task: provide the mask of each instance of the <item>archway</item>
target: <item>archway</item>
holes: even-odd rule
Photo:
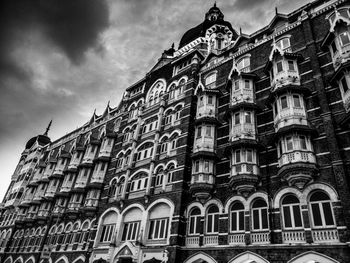
[[[290,263],[316,263],[320,262],[325,263],[339,263],[338,261],[327,256],[313,251],[309,251],[311,252],[306,252],[299,255],[287,262]]]

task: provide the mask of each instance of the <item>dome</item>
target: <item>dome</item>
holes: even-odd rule
[[[42,146],[47,144],[51,142],[50,138],[45,135],[40,135],[36,136],[30,139],[26,144],[25,149],[29,149],[34,145],[37,140],[40,146],[41,144]]]
[[[236,39],[238,35],[234,29],[233,28],[230,22],[224,20],[224,16],[223,14],[218,7],[217,8],[215,3],[205,15],[205,21],[200,24],[190,29],[186,32],[185,32],[180,41],[179,45],[179,49],[188,44],[199,37],[205,37],[206,31],[208,29],[215,24],[220,25],[226,26],[231,30],[233,34],[233,38]]]

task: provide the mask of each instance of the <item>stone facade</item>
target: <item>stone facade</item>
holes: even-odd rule
[[[350,4],[343,0],[315,1],[287,15],[277,13],[271,23],[250,35],[237,33],[215,5],[207,12],[203,23],[185,33],[177,50],[173,47],[164,51],[158,62],[143,78],[127,89],[119,106],[113,109],[108,105],[102,115],[94,114],[85,125],[52,143],[46,134],[32,138],[25,147],[1,207],[0,240],[0,261],[5,263],[130,262],[235,262],[304,262],[349,262],[350,192],[349,184],[350,152],[349,106],[350,90],[349,52],[350,48]]]

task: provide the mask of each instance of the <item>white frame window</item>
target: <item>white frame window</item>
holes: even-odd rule
[[[252,207],[252,229],[255,231],[262,231],[267,230],[269,229],[268,216],[268,209],[267,205],[265,201],[261,199],[258,199],[254,201]]]
[[[240,70],[250,67],[250,57],[248,56],[246,56],[238,60],[237,64],[236,62],[236,67]]]
[[[230,232],[240,232],[245,231],[245,216],[244,214],[245,212],[243,204],[239,202],[236,202],[232,204],[230,208]]]
[[[190,213],[188,225],[188,234],[191,235],[199,235],[200,233],[201,217],[201,213],[199,209],[200,208],[194,208]]]
[[[331,201],[328,195],[325,193],[321,191],[315,191],[315,192],[311,194],[309,202],[310,209],[310,213],[312,225],[315,228],[323,228],[334,227],[336,226],[335,222],[334,213]]]
[[[115,226],[115,224],[106,224],[102,226],[102,228],[100,238],[100,243],[106,243],[111,241],[112,240],[112,236],[114,232]]]
[[[131,183],[130,184],[130,192],[140,191],[145,189],[147,187],[148,179],[147,175],[145,174],[141,175],[138,175],[132,179]]]
[[[167,218],[156,218],[158,219],[153,219],[149,220],[149,226],[148,239],[151,240],[159,240],[166,239],[168,235],[168,223],[169,219]]]
[[[299,229],[303,227],[303,222],[301,210],[300,206],[300,202],[296,196],[289,194],[283,198],[282,201],[281,206],[283,222],[284,229]]]
[[[276,42],[276,46],[282,49],[283,50],[284,50],[291,47],[290,40],[290,38],[289,37],[285,37],[281,39],[280,39]]]
[[[206,233],[209,234],[217,234],[219,231],[219,209],[216,205],[212,205],[208,208],[206,218]]]
[[[215,72],[214,72],[210,73],[210,74],[206,76],[205,81],[205,86],[211,85],[211,84],[215,83],[217,78],[217,73]]]
[[[123,231],[121,239],[121,241],[136,241],[138,237],[139,233],[139,231],[140,221],[134,221],[132,222],[125,222],[124,224]]]

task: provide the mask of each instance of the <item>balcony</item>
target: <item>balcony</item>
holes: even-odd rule
[[[236,90],[232,90],[232,98],[230,104],[231,107],[234,107],[239,104],[244,103],[254,103],[254,94],[253,89],[240,88]]]
[[[194,196],[200,200],[207,200],[211,195],[211,191],[213,190],[215,182],[215,179],[213,174],[201,173],[196,173],[198,174],[193,174],[191,180],[190,191]]]
[[[269,244],[270,242],[270,232],[268,231],[264,232],[255,232],[251,233],[250,238],[251,236],[251,243],[254,244]]]
[[[228,241],[229,245],[245,245],[245,233],[233,233],[228,236]]]
[[[287,126],[294,125],[303,125],[308,126],[308,122],[307,122],[305,109],[301,107],[293,107],[291,108],[287,108],[280,110],[278,114],[275,116],[274,121],[275,132],[279,131],[278,130]]]
[[[94,185],[98,187],[102,185],[104,181],[105,173],[105,171],[97,170],[99,171],[94,170],[94,172],[92,176],[90,181],[89,186],[93,186]]]
[[[188,236],[190,237],[186,237],[186,247],[199,247],[199,243],[200,237],[198,236]]]
[[[20,200],[15,198],[14,198],[10,200],[8,200],[6,201],[4,206],[7,207],[16,206],[18,205]]]
[[[42,179],[43,173],[44,172],[40,172],[40,169],[41,168],[37,169],[33,177],[29,183],[29,185],[33,185],[34,186],[38,185],[38,182]]]
[[[254,190],[259,180],[258,174],[248,173],[243,173],[235,175],[234,175],[230,177],[230,181],[229,182],[231,188],[246,197],[247,196]]]
[[[96,155],[96,150],[93,152],[92,153],[88,147],[86,154],[85,152],[85,154],[81,163],[82,164],[88,165],[92,165]]]
[[[46,191],[44,196],[46,197],[44,198],[52,199],[55,195],[55,194],[57,191],[58,185],[54,186],[52,186],[48,187]]]
[[[99,201],[99,199],[89,198],[90,199],[86,199],[83,207],[82,208],[83,210],[88,211],[93,211],[97,210]]]
[[[300,231],[294,230],[287,231],[289,230],[284,230],[282,233],[283,244],[284,243],[290,244],[301,243],[305,243],[305,231],[303,230],[298,230]]]
[[[78,177],[77,181],[75,182],[74,187],[75,190],[80,189],[82,189],[86,187],[88,182],[88,177],[86,176],[80,176],[82,177]]]
[[[63,176],[63,173],[66,167],[66,166],[65,162],[63,165],[62,162],[58,162],[58,163],[55,168],[52,174],[52,177],[59,178]]]
[[[211,137],[202,136],[195,139],[194,144],[193,151],[194,153],[203,151],[210,152],[215,152],[215,144],[214,139],[215,138]]]
[[[43,200],[44,196],[44,194],[45,190],[41,190],[37,192],[36,192],[33,199],[33,202],[37,204],[40,204],[40,201]]]
[[[218,244],[218,235],[206,235],[208,236],[204,236],[203,243],[204,246],[217,246]]]
[[[74,180],[65,182],[61,185],[59,193],[62,194],[66,195],[72,188],[73,184],[73,181]]]
[[[72,213],[78,213],[79,209],[80,209],[81,205],[80,203],[69,203],[67,208],[67,212]]]
[[[98,158],[101,159],[108,160],[110,158],[112,150],[112,142],[109,146],[107,143],[104,143],[103,148],[102,146],[98,155]],[[110,140],[112,140],[111,138]]]
[[[316,164],[316,158],[313,152],[312,151],[308,151],[296,150],[295,151],[284,153],[281,156],[278,161],[279,167],[283,167],[282,166],[294,163],[298,163],[302,162],[307,163],[311,163]]]
[[[51,176],[54,170],[54,167],[50,168],[50,165],[48,165],[45,170],[42,177],[41,176],[41,181],[43,181],[48,182],[49,180],[48,178]]]
[[[48,210],[39,210],[37,216],[37,218],[44,219],[49,217],[50,213],[50,211]]]
[[[213,105],[207,104],[208,105],[200,106],[199,105],[197,112],[196,119],[208,117],[211,118],[216,118],[216,108],[214,104]]]
[[[272,91],[275,91],[279,88],[283,86],[290,85],[300,85],[300,77],[298,72],[294,70],[284,70],[282,71],[277,73],[274,77],[271,83]]]
[[[235,141],[242,139],[247,139],[254,140],[256,139],[255,126],[253,123],[242,123],[244,124],[233,125],[231,130],[230,139],[232,142]]]
[[[312,230],[312,238],[315,244],[316,243],[324,243],[335,242],[339,242],[339,238],[338,231],[335,229],[323,229],[321,230]]]
[[[332,59],[335,70],[338,70],[340,67],[342,65],[348,61],[349,61],[350,57],[350,44],[347,45],[343,46],[342,46],[340,50],[341,51],[338,51],[334,54]]]
[[[26,195],[22,200],[20,204],[20,206],[29,206],[30,202],[33,200],[34,196],[35,195],[30,193]]]
[[[70,161],[67,169],[70,171],[76,171],[81,161],[81,157],[77,157],[75,153],[74,156]]]

